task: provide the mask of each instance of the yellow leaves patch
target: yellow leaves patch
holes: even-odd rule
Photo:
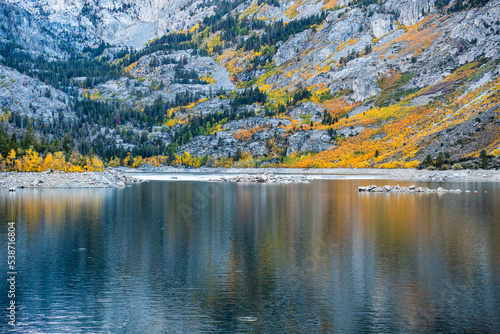
[[[209,84],[215,84],[216,82],[215,77],[214,79],[212,75],[210,74],[212,73],[206,73],[206,74],[200,77],[200,80],[204,81]]]
[[[139,62],[135,62],[131,64],[124,69],[124,73],[130,73],[132,69],[136,67],[138,63]]]
[[[240,140],[246,141],[246,140],[250,139],[253,134],[253,133],[246,129],[241,129],[233,134],[233,136],[235,139]]]
[[[197,24],[193,26],[189,31],[190,33],[194,33],[195,31],[199,29],[199,24]]]
[[[62,152],[48,153],[44,158],[37,152],[30,148],[25,152],[23,156],[18,156],[14,150],[11,150],[5,160],[0,155],[0,164],[7,170],[19,172],[40,172],[49,168],[53,170],[57,170],[67,172],[100,171],[104,170],[104,163],[98,156],[83,156],[75,152],[67,161]]]
[[[325,0],[323,1],[324,7],[323,5],[322,10],[326,10],[335,8],[337,6],[338,2],[338,0]]]
[[[240,20],[244,20],[248,18],[248,16],[257,14],[259,11],[264,5],[264,3],[261,3],[260,6],[257,2],[253,2],[251,6],[247,7],[243,12],[240,17]]]

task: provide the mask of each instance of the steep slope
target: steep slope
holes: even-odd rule
[[[71,121],[75,119],[76,115],[72,113],[69,105],[70,97],[66,94],[44,83],[6,67],[0,65],[0,85],[2,88],[0,91],[0,103],[5,117],[11,113],[15,113],[21,116],[28,117],[34,121],[42,123],[52,123],[64,119]]]
[[[65,50],[68,48],[68,41],[56,38],[55,34],[46,27],[46,22],[38,20],[27,11],[17,6],[4,2],[0,2],[0,46],[14,43],[21,48],[29,51],[36,56],[41,55],[47,57],[66,56]]]
[[[88,45],[93,45],[105,42],[110,44],[138,48],[143,47],[145,43],[168,32],[191,28],[200,20],[209,15],[213,15],[215,7],[207,1],[169,0],[143,0],[139,1],[121,0],[59,0],[55,1],[49,0],[6,0],[22,8],[30,13],[39,20],[47,20],[51,30],[72,40]]]

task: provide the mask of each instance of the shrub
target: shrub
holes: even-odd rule
[[[453,163],[452,169],[455,170],[459,170],[463,169],[463,166],[461,164],[457,163],[455,163],[454,165]]]
[[[433,171],[431,170],[436,170],[436,167],[432,166],[430,166],[426,169]]]
[[[442,164],[440,168],[442,170],[448,170],[448,165],[446,164]]]
[[[405,164],[405,168],[418,168],[420,164],[417,160],[415,160],[413,161],[408,162]]]

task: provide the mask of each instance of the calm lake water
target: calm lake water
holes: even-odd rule
[[[20,190],[14,195],[1,190],[0,202],[0,269],[4,278],[7,271],[7,222],[15,221],[17,229],[17,263],[16,302],[19,306],[16,333],[227,333],[430,332],[500,332],[500,183],[415,183],[427,186],[476,190],[480,193],[444,194],[373,194],[356,192],[359,185],[411,184],[407,182],[376,180],[320,180],[310,184],[280,185],[191,182],[151,182],[122,189]],[[4,279],[0,299],[0,332],[7,332],[7,284]]]

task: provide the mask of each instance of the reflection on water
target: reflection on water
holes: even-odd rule
[[[7,221],[15,221],[17,226],[18,295],[19,313],[18,332],[102,332],[106,333],[227,332],[402,332],[499,332],[500,325],[500,185],[481,183],[465,185],[479,194],[377,194],[356,192],[357,187],[367,181],[337,180],[294,185],[226,184],[195,182],[153,182],[123,189],[82,190],[21,190],[13,195],[5,192],[0,195],[0,245],[6,245]],[[6,293],[1,292],[0,307],[5,310],[8,302]],[[464,188],[464,184],[448,184],[446,188]],[[0,263],[6,263],[6,252],[0,252]],[[0,329],[7,328],[6,321],[1,321]],[[372,181],[381,185],[388,181]]]

